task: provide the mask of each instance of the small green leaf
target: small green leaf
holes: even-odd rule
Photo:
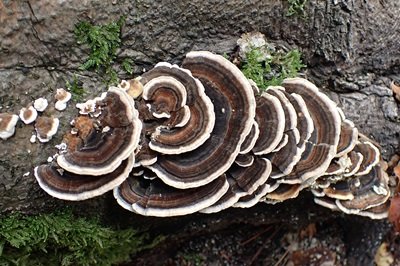
[[[133,72],[133,67],[132,69],[133,61],[133,60],[129,58],[125,58],[122,63],[122,66],[125,72],[129,74],[132,74]]]

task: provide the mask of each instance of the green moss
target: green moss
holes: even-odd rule
[[[118,230],[102,226],[97,219],[87,219],[76,217],[70,212],[62,212],[51,214],[43,214],[35,216],[23,216],[18,214],[14,214],[0,218],[0,265],[111,265],[128,261],[129,256],[141,250],[152,247],[154,244],[159,242],[161,238],[158,238],[150,244],[144,244],[149,242],[147,234],[131,229]]]
[[[82,86],[81,81],[80,83],[76,75],[75,74],[72,81],[66,81],[66,88],[71,92],[73,100],[77,101],[81,100],[86,93],[83,87]]]
[[[202,255],[195,253],[185,253],[187,254],[182,253],[177,256],[181,259],[180,264],[190,266],[197,266],[204,265],[206,260]]]
[[[121,66],[122,64],[122,67],[126,73],[131,74],[133,73],[132,64],[133,66],[133,61],[131,59],[127,58],[123,60]]]
[[[301,16],[302,18],[306,18],[305,7],[307,0],[287,0],[289,5],[288,12],[287,10],[286,16],[290,16],[297,15]]]
[[[78,43],[89,47],[90,53],[86,61],[80,67],[81,70],[93,70],[103,76],[104,82],[108,85],[117,83],[118,79],[116,71],[113,67],[114,61],[116,58],[116,52],[121,44],[121,30],[126,18],[122,15],[117,21],[113,21],[107,24],[101,25],[94,25],[86,21],[81,21],[75,25],[74,33]],[[128,67],[127,63],[125,63],[124,70],[128,70],[132,69]]]
[[[304,67],[301,60],[301,53],[297,50],[292,50],[286,53],[281,51],[272,52],[270,57],[263,56],[261,48],[253,48],[246,53],[246,60],[242,63],[241,68],[242,71],[246,77],[253,80],[261,90],[265,90],[269,86],[273,86],[280,85],[285,78],[296,77],[300,69]],[[260,58],[266,58],[261,61]]]

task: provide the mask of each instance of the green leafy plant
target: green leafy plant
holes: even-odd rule
[[[82,99],[82,98],[85,94],[86,93],[84,89],[80,83],[76,75],[75,74],[72,81],[66,81],[66,88],[71,92],[73,100],[77,101]]]
[[[97,219],[87,219],[75,217],[72,213],[68,212],[49,214],[43,214],[35,216],[23,216],[18,214],[14,214],[0,218],[0,265],[111,265],[128,261],[130,255],[147,248],[151,248],[154,244],[159,242],[163,238],[157,238],[148,244],[148,235],[133,229],[118,230],[102,226]]]
[[[116,59],[116,52],[121,44],[121,30],[126,18],[122,15],[117,21],[113,21],[107,24],[101,25],[94,25],[86,21],[81,21],[75,25],[74,34],[79,44],[87,45],[90,49],[90,53],[88,58],[80,67],[81,70],[93,70],[102,75],[104,75],[104,80],[107,85],[118,83],[118,79],[116,71],[113,67],[114,60]],[[128,73],[132,73],[131,61],[123,63],[123,67]]]
[[[132,64],[133,66],[133,61],[131,59],[127,58],[123,60],[121,66],[122,64],[122,67],[126,73],[131,74],[133,73]]]
[[[285,78],[296,77],[300,69],[304,67],[301,60],[301,53],[297,50],[292,50],[286,53],[282,51],[272,52],[270,57],[260,60],[260,58],[263,58],[261,48],[251,48],[246,54],[246,60],[242,63],[241,68],[242,71],[246,77],[253,80],[261,90],[265,90],[269,86],[273,86],[280,85]]]
[[[287,16],[299,15],[304,18],[306,17],[305,10],[305,6],[307,2],[307,0],[288,0],[289,7],[287,12],[286,15]]]

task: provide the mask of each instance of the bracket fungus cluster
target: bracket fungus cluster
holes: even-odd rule
[[[143,215],[156,216],[172,216],[189,214],[194,212],[213,213],[231,207],[250,207],[259,202],[275,203],[296,197],[301,190],[308,189],[314,193],[316,203],[335,210],[377,218],[387,217],[388,177],[381,167],[379,149],[367,139],[360,137],[353,123],[345,117],[342,111],[312,83],[302,78],[286,79],[281,86],[271,87],[262,92],[233,64],[221,56],[206,52],[189,52],[181,67],[163,62],[136,79],[122,82],[119,87],[112,87],[102,96],[78,105],[81,114],[72,122],[72,131],[64,136],[65,149],[61,151],[55,161],[35,168],[35,176],[40,186],[52,196],[66,200],[83,200],[113,190],[117,202],[127,210]]]

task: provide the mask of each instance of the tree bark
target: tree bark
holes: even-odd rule
[[[122,32],[122,47],[118,52],[117,63],[126,58],[133,58],[135,75],[161,61],[180,63],[186,53],[192,50],[207,50],[222,54],[234,52],[236,41],[242,33],[256,31],[264,33],[270,41],[292,48],[298,48],[303,54],[303,60],[307,67],[306,76],[322,88],[343,110],[362,132],[381,145],[384,158],[388,159],[400,149],[400,109],[389,87],[391,80],[400,80],[400,2],[381,0],[309,0],[306,5],[304,17],[297,15],[287,17],[288,2],[275,0],[179,1],[126,0],[104,1],[85,0],[59,1],[42,0],[36,1],[13,1],[1,0],[0,5],[0,112],[18,113],[20,109],[40,97],[46,97],[54,107],[54,90],[63,86],[76,74],[88,92],[88,99],[107,89],[96,73],[78,71],[79,67],[88,52],[77,44],[73,33],[74,25],[81,20],[89,20],[97,24],[116,20],[123,15],[127,16]],[[33,167],[46,161],[48,157],[56,152],[54,145],[58,144],[69,126],[69,121],[78,113],[70,104],[66,111],[60,113],[51,106],[43,115],[59,117],[60,129],[55,138],[46,144],[30,143],[29,139],[34,130],[32,125],[24,125],[19,122],[14,136],[6,141],[0,140],[0,213],[17,210],[26,213],[38,213],[68,206],[72,206],[88,214],[100,212],[103,216],[111,213],[119,217],[134,217],[135,221],[145,221],[163,228],[178,224],[183,227],[183,233],[177,233],[177,238],[191,235],[184,230],[206,233],[203,229],[202,224],[221,229],[240,223],[249,223],[255,225],[286,221],[290,216],[297,217],[302,224],[310,218],[308,209],[315,211],[316,216],[322,213],[325,220],[338,215],[314,206],[309,196],[292,201],[302,208],[291,209],[289,204],[270,206],[263,204],[248,210],[231,210],[215,215],[193,215],[174,219],[162,226],[166,219],[143,218],[123,211],[112,201],[110,194],[82,202],[66,202],[52,198],[40,189],[33,176]],[[119,78],[127,78],[123,71],[119,71]],[[366,225],[372,222],[362,218]]]

